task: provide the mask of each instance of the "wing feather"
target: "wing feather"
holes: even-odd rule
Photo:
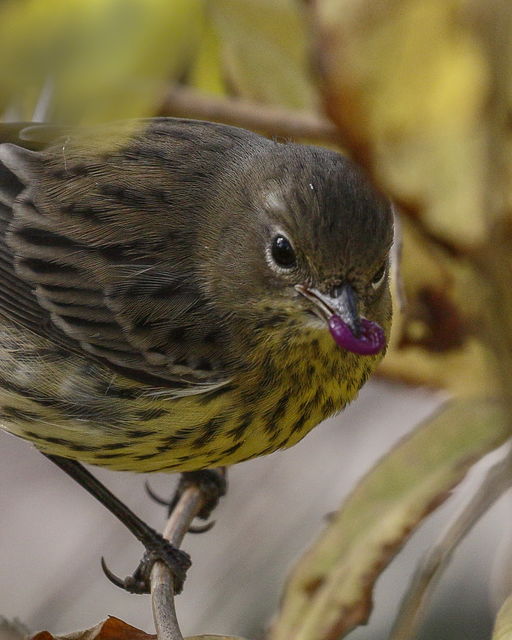
[[[89,357],[100,358],[114,368],[121,368],[137,377],[147,374],[177,394],[198,393],[220,387],[230,379],[225,360],[226,329],[211,310],[196,280],[190,260],[186,259],[191,239],[190,201],[179,208],[173,200],[176,191],[172,168],[180,165],[178,155],[186,153],[191,143],[170,128],[165,145],[161,130],[165,123],[160,122],[150,155],[141,137],[125,141],[109,150],[95,144],[101,136],[101,132],[77,142],[68,134],[47,151],[32,151],[11,143],[0,145],[0,314],[42,335],[66,343]],[[151,184],[162,185],[157,189],[138,184],[140,170],[154,173]],[[19,140],[37,138],[37,125],[19,132]],[[49,130],[42,126],[43,139]],[[8,139],[15,138],[11,127]],[[145,134],[151,136],[151,126]]]

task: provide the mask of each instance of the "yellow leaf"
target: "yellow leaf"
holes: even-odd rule
[[[4,63],[0,69],[0,106],[8,107],[14,102],[23,106],[33,104],[43,85],[49,80],[53,83],[53,119],[66,122],[92,122],[148,115],[152,114],[170,77],[180,72],[183,65],[192,52],[199,35],[202,12],[202,0],[32,0],[18,0],[3,3],[0,9],[0,56]]]
[[[492,636],[492,640],[512,640],[512,596],[510,596],[501,607],[496,620],[494,631]]]
[[[230,83],[241,96],[260,102],[287,106],[304,109],[311,109],[313,105],[313,93],[308,71],[305,24],[297,3],[292,0],[214,0],[208,5],[212,21],[222,43],[223,60]]]
[[[316,45],[322,71],[327,108],[360,158],[368,162],[377,178],[398,201],[423,218],[426,225],[455,246],[467,248],[479,243],[485,231],[486,143],[484,123],[482,118],[489,95],[490,73],[481,43],[465,13],[467,0],[385,0],[377,5],[370,0],[321,0],[316,4],[319,29]]]

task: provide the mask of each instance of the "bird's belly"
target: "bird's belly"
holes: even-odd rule
[[[366,369],[356,372],[355,361],[348,365],[349,376],[340,362],[316,350],[301,353],[301,357],[283,366],[276,364],[244,376],[213,392],[177,398],[149,394],[147,387],[46,343],[21,344],[12,332],[8,335],[4,332],[0,337],[0,426],[14,434],[31,441],[42,451],[114,469],[144,472],[159,471],[182,471],[235,463],[290,446],[300,440],[319,422],[340,409],[354,397],[367,374]]]

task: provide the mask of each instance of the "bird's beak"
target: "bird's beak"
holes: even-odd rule
[[[361,323],[358,308],[358,304],[357,295],[353,288],[350,284],[347,283],[335,288],[332,296],[322,293],[316,289],[307,287],[303,285],[296,285],[295,287],[298,292],[316,305],[315,309],[324,320],[328,321],[331,316],[335,315],[339,316],[348,327],[355,337],[359,338],[361,334]]]

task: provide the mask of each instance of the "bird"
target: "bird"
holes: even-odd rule
[[[176,118],[151,118],[79,127],[31,123],[0,124],[0,428],[30,442],[73,475],[85,463],[122,471],[191,473],[240,462],[294,445],[322,420],[342,410],[353,399],[386,353],[392,317],[389,277],[393,227],[393,206],[357,165],[342,153],[324,148],[271,139],[235,126]]]

